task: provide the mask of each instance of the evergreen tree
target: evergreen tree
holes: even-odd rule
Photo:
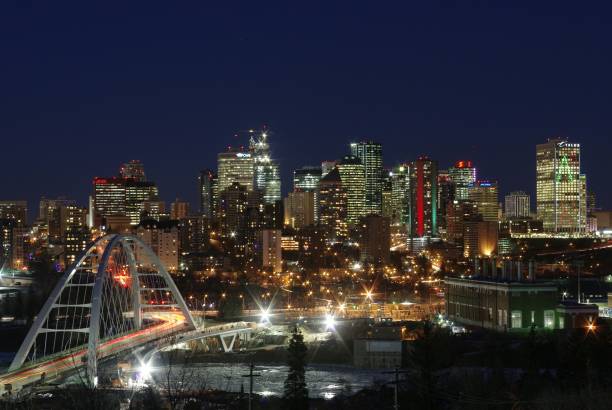
[[[305,379],[305,372],[307,349],[302,334],[296,325],[292,333],[288,349],[288,361],[289,371],[284,384],[284,408],[294,410],[307,410],[309,406],[308,403],[308,391]]]

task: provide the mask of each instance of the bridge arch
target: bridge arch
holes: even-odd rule
[[[151,249],[134,235],[110,234],[98,239],[88,247],[73,267],[69,269],[59,281],[34,322],[9,368],[9,372],[50,363],[56,363],[50,369],[59,373],[69,367],[80,367],[86,364],[88,381],[94,386],[97,382],[97,365],[99,359],[133,348],[134,343],[141,344],[177,333],[196,328],[193,318],[170,275]]]

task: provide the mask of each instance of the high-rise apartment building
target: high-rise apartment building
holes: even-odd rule
[[[320,180],[320,224],[328,233],[328,238],[332,241],[340,241],[346,238],[348,233],[347,220],[347,200],[347,193],[340,176],[339,169],[335,168]]]
[[[0,219],[6,219],[13,220],[17,225],[22,226],[27,224],[27,201],[23,200],[4,200],[0,202]]]
[[[345,157],[336,165],[347,196],[347,223],[349,226],[357,224],[362,216],[366,215],[365,204],[365,179],[364,166],[359,158],[355,156],[350,155]]]
[[[468,188],[468,200],[470,201],[476,206],[478,213],[482,215],[484,221],[489,222],[499,222],[499,201],[498,184],[494,181],[486,181],[477,181]]]
[[[537,145],[536,150],[537,215],[539,219],[543,221],[545,232],[554,233],[562,233],[581,234],[586,232],[587,210],[587,193],[586,176],[581,173],[581,148],[579,143],[571,143],[563,139],[551,139],[546,143]]]
[[[189,216],[189,202],[180,200],[177,198],[171,205],[170,218],[174,220],[180,220]]]
[[[218,154],[218,191],[219,195],[230,186],[235,183],[239,184],[249,191],[254,190],[254,160],[252,154],[246,151],[242,148],[235,148],[229,147],[227,151]]]
[[[361,161],[364,167],[365,183],[365,193],[364,210],[365,214],[373,214],[380,215],[382,211],[382,188],[383,168],[382,145],[378,143],[370,141],[363,141],[365,142],[351,143],[350,146],[352,155],[358,157]]]
[[[199,200],[200,204],[199,209],[201,215],[209,219],[213,217],[216,204],[215,197],[215,186],[217,182],[217,176],[211,169],[201,170],[198,178],[199,186]]]
[[[274,273],[278,273],[282,272],[282,266],[283,262],[282,257],[282,230],[276,229],[263,229],[260,234],[261,238],[262,265],[264,269],[269,269]]]
[[[410,177],[409,187],[410,191],[411,206],[410,219],[410,238],[428,238],[437,237],[438,233],[437,197],[438,181],[438,167],[436,162],[426,157],[421,157],[409,165]]]
[[[383,265],[388,263],[390,258],[391,237],[390,222],[388,218],[377,215],[371,214],[362,218],[361,225],[361,232],[359,244],[361,260],[367,262],[377,265]]]
[[[505,210],[504,214],[506,219],[523,218],[529,218],[531,214],[530,200],[530,196],[526,193],[522,191],[515,191],[505,196]]]
[[[308,226],[315,224],[315,214],[314,210],[315,206],[315,193],[307,191],[296,191],[294,192],[290,192],[283,202],[284,204],[284,225],[299,229]]]
[[[391,224],[396,225],[402,225],[407,226],[410,221],[410,173],[408,164],[401,164],[396,166],[390,174],[392,189],[392,211]]]
[[[477,181],[477,171],[473,164],[473,162],[469,160],[460,160],[462,161],[457,161],[454,167],[449,168],[448,173],[450,178],[455,186],[455,200],[462,201],[468,200],[468,188]]]
[[[281,182],[279,164],[272,159],[268,139],[268,134],[264,129],[257,137],[251,136],[249,146],[254,162],[254,182],[255,188],[261,191],[263,195],[264,203],[271,204],[281,200]]]

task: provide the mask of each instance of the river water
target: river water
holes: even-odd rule
[[[307,367],[306,378],[310,398],[318,398],[331,399],[342,393],[353,393],[376,384],[392,381],[393,375],[385,374],[380,370],[356,369],[349,366],[315,365]],[[235,392],[239,392],[242,385],[246,393],[249,388],[249,379],[241,376],[249,374],[249,368],[247,364],[233,363],[207,363],[184,366],[179,370],[174,368],[169,374],[167,368],[159,367],[153,369],[153,379],[158,380],[164,380],[170,373],[172,379],[184,378],[197,381],[199,388],[214,389]],[[254,378],[254,392],[266,396],[283,396],[283,386],[288,370],[287,366],[279,365],[256,365],[253,373],[261,375]]]

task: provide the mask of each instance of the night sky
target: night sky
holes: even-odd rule
[[[285,193],[289,188],[292,169],[345,155],[350,141],[366,138],[382,142],[387,167],[426,154],[439,161],[442,169],[458,159],[474,159],[482,178],[499,179],[502,193],[519,189],[535,194],[535,144],[557,134],[583,144],[583,169],[602,206],[612,207],[609,173],[612,145],[612,6],[610,2],[509,1],[505,2],[366,1],[284,2],[251,1],[191,2],[121,1],[35,2],[6,0],[0,4],[0,126],[1,150],[0,199],[28,199],[34,209],[40,196],[66,195],[85,205],[93,176],[116,175],[120,164],[132,158],[144,161],[148,178],[157,182],[163,199],[186,198],[196,207],[196,177],[199,169],[216,167],[216,154],[226,146],[246,143],[246,137],[234,138],[235,132],[267,124],[273,131],[271,142],[274,156],[280,161]]]

